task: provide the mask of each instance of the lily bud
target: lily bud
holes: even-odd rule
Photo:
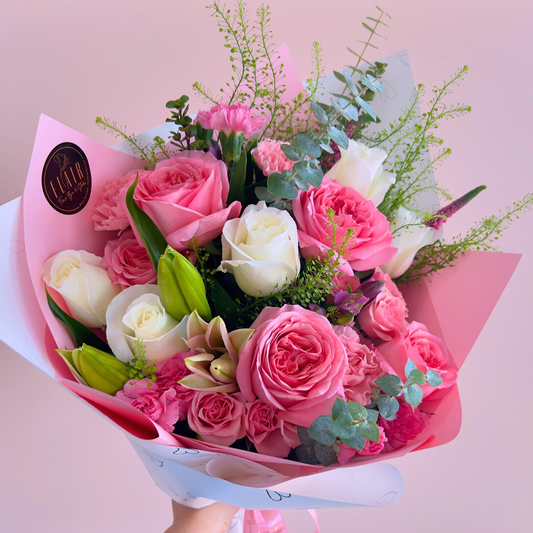
[[[198,271],[183,255],[168,246],[165,252],[160,258],[158,264],[158,284],[161,300],[167,312],[180,323],[184,316],[189,315],[195,310],[206,322],[211,320],[211,311],[207,301],[205,285]]]
[[[220,357],[211,362],[210,369],[211,375],[219,381],[223,383],[236,383],[236,374],[237,366],[232,360],[229,353],[225,353]]]
[[[232,161],[238,161],[241,155],[244,142],[244,134],[241,132],[232,131],[228,136],[222,131],[220,131],[219,136],[219,140],[222,148],[222,152],[224,161],[228,164]]]
[[[120,390],[122,390],[126,382],[130,380],[130,365],[119,360],[114,355],[109,354],[90,346],[83,344],[82,348],[77,348],[71,351],[65,350],[57,350],[79,381],[84,384],[107,394],[114,395]]]

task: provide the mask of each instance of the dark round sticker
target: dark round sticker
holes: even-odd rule
[[[70,215],[80,212],[88,203],[91,191],[91,177],[88,159],[80,147],[70,142],[66,142],[58,145],[50,152],[43,167],[42,178],[42,186],[44,194],[49,204],[57,211],[63,214]]]

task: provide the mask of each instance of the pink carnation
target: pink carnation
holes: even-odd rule
[[[107,272],[110,279],[114,284],[120,284],[123,289],[133,285],[142,285],[152,283],[156,283],[157,279],[156,272],[144,246],[140,245],[136,239],[133,231],[129,230],[121,234],[119,238],[108,242],[104,251],[103,266],[107,267]]]
[[[270,176],[273,173],[279,173],[283,171],[292,169],[295,162],[288,159],[287,158],[281,149],[281,144],[290,144],[271,140],[263,140],[251,152],[257,165],[266,177]]]
[[[265,121],[265,117],[252,117],[250,108],[242,104],[238,103],[233,105],[219,104],[213,107],[208,111],[200,110],[197,115],[197,119],[203,128],[220,131],[224,133],[228,136],[233,132],[240,133],[242,132],[246,138],[251,138],[253,134],[259,131],[263,128]]]
[[[429,423],[429,417],[418,409],[408,404],[402,399],[398,399],[400,407],[396,415],[396,419],[392,421],[388,421],[379,416],[378,425],[382,427],[388,440],[383,447],[384,452],[391,452],[404,446],[410,441],[417,437]]]
[[[146,378],[138,381],[132,379],[126,383],[123,390],[117,392],[116,397],[128,403],[137,409],[142,412],[168,432],[172,432],[179,418],[180,412],[180,402],[174,389],[162,390],[158,387],[157,383],[153,383],[149,386]]]
[[[346,240],[349,229],[353,232],[344,249],[343,262],[340,267],[343,272],[352,275],[352,270],[363,271],[374,268],[387,262],[396,254],[396,250],[392,245],[392,237],[387,219],[375,206],[373,202],[366,199],[350,187],[344,187],[339,183],[324,177],[321,187],[317,189],[311,186],[308,191],[300,191],[297,199],[292,202],[293,211],[298,227],[298,235],[302,257],[317,257],[325,254],[331,246],[332,233],[333,229],[328,211],[333,209],[336,228],[336,242],[338,246]]]

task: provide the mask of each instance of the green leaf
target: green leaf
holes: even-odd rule
[[[377,92],[377,89],[374,84],[370,79],[370,78],[366,76],[363,74],[360,75],[361,82],[364,86],[368,87],[373,93]]]
[[[308,183],[316,188],[320,187],[323,179],[323,172],[320,167],[314,168],[309,167],[309,161],[302,161],[295,164],[293,168],[294,168],[300,177]]]
[[[313,113],[318,121],[323,124],[328,124],[329,122],[329,117],[325,110],[323,109],[321,105],[313,101],[311,101],[311,106]]]
[[[335,402],[332,409],[332,417],[334,420],[338,417],[343,414],[348,414],[350,413],[348,405],[345,401],[340,398],[336,398]]]
[[[299,161],[300,159],[300,154],[298,154],[292,145],[288,144],[281,144],[280,147],[283,153],[284,153],[288,160],[293,161]]]
[[[295,147],[302,152],[312,158],[317,158],[321,156],[321,150],[319,146],[312,138],[307,135],[303,133],[300,133],[295,136],[294,143]]]
[[[365,407],[360,404],[350,400],[348,403],[350,412],[353,418],[357,420],[360,419],[366,419],[367,415],[367,411]]]
[[[339,72],[334,70],[333,73],[336,78],[343,83],[347,84],[346,83],[346,81],[344,75]]]
[[[436,387],[440,386],[443,381],[442,377],[436,372],[434,370],[430,369],[429,368],[426,375],[428,384],[433,387]]]
[[[379,412],[374,409],[367,409],[367,420],[374,421],[372,422],[377,422],[377,420],[379,416]]]
[[[330,445],[325,446],[320,443],[316,442],[314,448],[316,456],[323,466],[329,466],[337,462],[337,456],[332,446]]]
[[[397,375],[388,374],[376,379],[375,383],[381,390],[390,396],[397,396],[401,394],[403,385],[402,381]]]
[[[358,96],[354,98],[356,101],[365,112],[375,121],[377,121],[377,117],[375,113],[369,104],[362,99],[362,98]]]
[[[404,396],[406,402],[416,408],[421,402],[423,398],[423,392],[419,385],[413,383],[406,388],[405,388],[403,392]]]
[[[53,299],[45,287],[48,305],[53,314],[63,325],[74,341],[77,347],[83,346],[83,344],[87,344],[107,353],[112,353],[110,347],[92,331],[84,325],[63,311]]]
[[[404,368],[404,372],[406,377],[414,370],[418,369],[417,368],[415,364],[412,360],[408,358]]]
[[[396,419],[396,414],[399,409],[399,403],[397,399],[388,395],[380,395],[377,400],[379,410],[381,417],[385,419],[390,421]]]
[[[362,436],[369,440],[373,442],[379,442],[380,436],[379,427],[375,422],[367,420],[367,421],[362,423],[357,426],[359,431]]]
[[[224,318],[229,317],[234,317],[240,309],[239,305],[232,299],[221,284],[213,277],[211,277],[210,289],[211,300],[215,308],[215,314],[220,315]]]
[[[337,111],[345,118],[348,120],[351,120],[350,116],[338,102],[336,102],[334,98],[331,98],[331,100],[332,104]]]
[[[316,455],[314,448],[314,440],[313,443],[313,447],[311,448],[307,446],[303,445],[303,444],[295,448],[296,455],[299,462],[307,464],[317,464],[320,462]]]
[[[138,176],[128,190],[126,197],[126,204],[134,225],[144,245],[156,271],[157,271],[160,256],[164,254],[168,245],[164,236],[156,225],[146,213],[140,209],[134,199],[134,194],[138,181]]]
[[[334,151],[329,145],[324,142],[321,142],[320,145],[321,149],[333,155]]]
[[[355,433],[357,427],[352,423],[354,422],[350,414],[342,414],[334,420],[331,430],[331,432],[338,437],[343,438],[348,438],[352,437]]]
[[[330,445],[335,441],[336,437],[331,431],[333,424],[333,419],[328,416],[321,416],[314,421],[309,427],[308,431],[311,437],[316,441],[322,444],[326,445]]]
[[[298,189],[305,191],[309,190],[309,185],[300,175],[299,177],[298,172],[294,177],[294,182]]]
[[[246,177],[247,161],[246,153],[243,153],[237,162],[233,170],[230,180],[230,188],[227,203],[228,205],[235,201],[239,201],[243,206],[245,202],[245,189],[244,191]]]
[[[347,439],[341,439],[344,444],[352,448],[356,449],[360,451],[365,447],[366,441],[365,437],[363,437],[359,431],[356,431],[354,435],[351,437]]]
[[[273,194],[268,192],[268,189],[265,187],[255,187],[254,191],[258,199],[267,202],[267,203],[276,201],[277,197]]]
[[[298,190],[296,186],[288,182],[282,174],[278,173],[272,173],[268,178],[267,184],[268,188],[268,191],[282,198],[289,199],[293,199],[297,198],[298,194]]]
[[[301,426],[297,426],[297,433],[299,438],[303,445],[309,447],[313,447],[315,442],[309,434],[307,428]]]
[[[349,140],[344,131],[341,130],[334,126],[328,126],[327,129],[328,134],[335,143],[344,149],[347,150],[349,146]]]
[[[344,69],[343,73],[345,78],[345,82],[353,96],[359,95],[359,91],[352,79],[351,75],[347,69]]]
[[[343,106],[344,113],[348,115],[349,116],[351,120],[356,121],[358,120],[359,114],[357,108],[348,103],[351,101],[343,97],[339,97],[338,100],[339,105]]]
[[[426,383],[426,379],[424,373],[417,369],[411,371],[411,373],[407,376],[410,381],[418,384],[419,385],[423,385]]]

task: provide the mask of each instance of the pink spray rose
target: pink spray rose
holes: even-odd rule
[[[193,239],[199,248],[221,234],[225,222],[240,215],[240,202],[234,202],[227,208],[226,203],[229,190],[229,183],[225,164],[210,154],[198,151],[183,151],[178,156],[159,162],[151,174],[140,176],[135,193],[135,199],[143,211],[147,213],[164,234],[169,245],[179,252],[191,247]],[[121,201],[125,206],[126,190],[122,190]]]
[[[281,149],[281,144],[290,144],[271,140],[263,140],[251,152],[257,165],[266,177],[270,176],[273,173],[281,173],[283,170],[291,170],[295,162],[289,160],[285,155]]]
[[[401,292],[388,274],[384,272],[378,266],[372,276],[373,279],[377,281],[385,281],[385,288],[394,296],[403,300],[403,296]],[[404,305],[406,305],[404,299]]]
[[[349,461],[353,457],[357,454],[362,455],[375,455],[380,453],[384,448],[387,438],[382,427],[379,427],[380,437],[379,441],[376,443],[367,439],[365,445],[361,451],[359,451],[342,443],[339,445],[339,449],[337,453],[337,459],[340,464],[343,465]]]
[[[297,199],[293,200],[292,205],[298,228],[299,243],[303,257],[316,257],[325,253],[331,246],[332,230],[330,217],[327,212],[330,208],[334,211],[338,246],[346,239],[348,230],[353,230],[353,234],[344,249],[343,258],[344,262],[340,265],[341,271],[352,275],[352,270],[363,271],[374,268],[390,260],[397,251],[392,245],[392,237],[387,219],[375,206],[372,201],[367,200],[352,188],[343,186],[337,182],[325,178],[319,188],[310,187],[308,191],[300,191]]]
[[[396,419],[392,421],[388,421],[379,416],[378,421],[378,425],[382,427],[388,440],[383,447],[383,452],[391,452],[404,446],[419,435],[429,422],[429,416],[421,412],[418,408],[414,408],[402,399],[398,398],[399,404],[399,409],[396,415]]]
[[[378,352],[361,343],[360,337],[355,330],[347,326],[335,326],[334,329],[346,350],[348,362],[348,369],[343,380],[344,391],[347,400],[351,400],[364,406],[370,403],[372,392],[371,388],[375,381],[377,379],[385,373],[380,363],[381,357]]]
[[[257,400],[252,403],[247,403],[245,407],[244,421],[246,429],[246,434],[259,453],[283,458],[287,456],[291,450],[291,446],[285,442],[282,433],[281,428],[283,421],[277,417],[277,411],[275,408],[261,400]]]
[[[176,396],[176,391],[173,389],[164,390],[160,389],[157,383],[152,383],[148,386],[147,378],[138,381],[131,380],[126,383],[123,390],[117,392],[116,397],[125,402],[131,405],[142,412],[168,432],[172,432],[180,414],[180,401]]]
[[[156,283],[157,279],[156,272],[144,246],[140,245],[136,239],[133,231],[129,230],[121,234],[119,238],[108,242],[104,252],[103,265],[108,268],[107,272],[110,279],[114,284],[120,284],[123,289],[133,285],[142,285],[150,283]]]
[[[265,117],[252,117],[250,108],[242,104],[238,103],[233,105],[219,104],[213,107],[208,111],[200,110],[197,115],[197,120],[204,129],[210,129],[220,131],[224,133],[228,136],[233,132],[240,133],[242,132],[246,138],[251,138],[253,134],[259,131],[263,128],[265,121]]]
[[[337,395],[343,395],[342,381],[347,368],[347,361],[345,349],[327,319],[312,311],[306,310],[298,306],[285,305],[281,308],[266,307],[251,326],[256,331],[247,344],[240,356],[237,372],[237,381],[244,396],[251,403],[258,397],[278,410],[278,416],[288,422],[307,427],[320,415],[331,415],[331,409]]]
[[[243,438],[246,433],[246,429],[243,418],[245,401],[240,393],[231,394],[223,393],[201,392],[195,391],[195,395],[188,413],[188,422],[191,429],[200,435],[204,441],[225,446],[229,446],[239,439]]]
[[[357,317],[360,327],[369,337],[386,341],[391,340],[396,331],[403,334],[407,328],[406,317],[407,312],[404,299],[393,295],[385,287],[375,299],[363,308]]]
[[[418,369],[425,373],[429,368],[438,373],[443,380],[438,389],[450,387],[456,383],[458,375],[456,366],[447,348],[442,340],[428,332],[424,324],[417,322],[412,322],[407,328],[404,335],[397,332],[391,340],[380,345],[378,350],[402,380],[406,379],[404,369],[407,359],[411,359]],[[427,384],[421,387],[425,398],[437,389]]]

